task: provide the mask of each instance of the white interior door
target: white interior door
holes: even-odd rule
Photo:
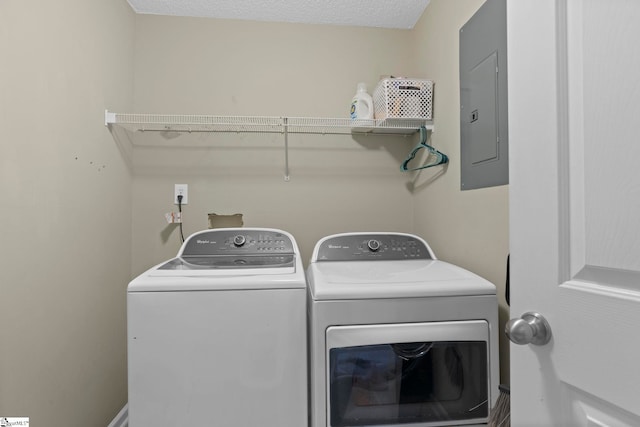
[[[548,320],[553,334],[550,343],[541,346],[511,344],[511,417],[513,426],[640,426],[640,126],[640,0],[509,0],[508,6],[511,256],[511,318],[516,318],[528,311],[537,311]]]

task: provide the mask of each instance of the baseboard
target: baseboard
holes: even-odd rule
[[[128,427],[128,402],[121,410],[108,426],[109,427]]]

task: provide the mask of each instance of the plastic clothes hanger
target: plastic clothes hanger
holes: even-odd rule
[[[411,171],[423,169],[439,165],[448,163],[448,157],[433,147],[427,144],[427,131],[425,126],[420,126],[420,142],[411,152],[401,166],[401,171]],[[426,149],[429,153],[427,158],[435,157],[432,161],[428,162],[421,166],[412,168],[408,168],[408,163],[415,158],[416,154],[422,149]]]

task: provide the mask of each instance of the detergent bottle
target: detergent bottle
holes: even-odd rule
[[[357,91],[352,100],[350,114],[351,119],[374,119],[374,107],[372,97],[367,93],[367,89],[366,84],[361,82],[357,86]]]

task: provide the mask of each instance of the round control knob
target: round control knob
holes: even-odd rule
[[[374,239],[372,239],[368,241],[367,245],[370,250],[374,252],[378,251],[381,245],[379,241]]]
[[[236,235],[233,240],[233,242],[236,247],[240,247],[244,245],[246,242],[246,240],[245,236],[241,235]]]

